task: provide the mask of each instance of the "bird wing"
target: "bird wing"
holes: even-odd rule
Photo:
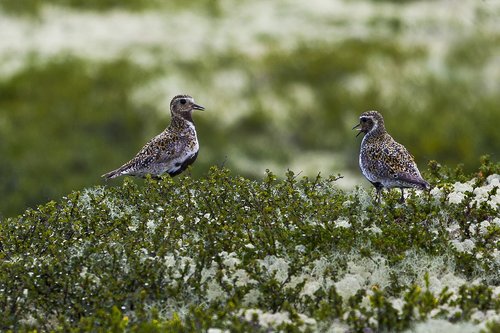
[[[382,149],[382,156],[381,160],[385,165],[388,171],[389,175],[398,180],[412,184],[415,184],[427,188],[428,184],[421,176],[413,157],[404,146],[398,143],[391,138],[390,143],[386,147]]]
[[[178,137],[169,131],[165,131],[151,139],[148,143],[146,143],[136,156],[137,158],[151,159],[156,162],[160,160],[167,159],[171,156],[175,155],[178,150]]]
[[[173,133],[167,130],[156,136],[146,143],[136,155],[135,157],[118,169],[122,173],[128,173],[140,169],[146,168],[153,164],[167,161],[173,158],[178,153],[181,146],[179,137]]]

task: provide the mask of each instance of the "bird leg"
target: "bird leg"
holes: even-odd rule
[[[405,202],[404,194],[404,190],[403,188],[399,188],[401,189],[401,198],[399,199],[399,203],[401,203],[401,204]]]
[[[383,187],[381,184],[382,183],[372,183],[376,189],[376,197],[375,199],[378,205],[380,205],[381,201],[381,194]]]

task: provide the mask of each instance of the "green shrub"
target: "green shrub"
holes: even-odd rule
[[[92,185],[106,171],[123,163],[125,154],[131,156],[141,147],[139,142],[149,140],[149,128],[159,132],[169,120],[164,118],[161,125],[153,107],[133,101],[131,91],[138,85],[152,77],[152,72],[143,70],[125,60],[118,60],[107,63],[94,64],[70,57],[47,62],[33,60],[32,65],[5,81],[0,81],[0,116],[5,120],[0,128],[2,139],[0,143],[0,153],[3,157],[0,163],[0,191],[2,198],[0,205],[0,215],[10,216],[21,212],[28,206],[32,207],[42,202],[57,198],[72,190]]]
[[[278,330],[303,332],[324,330],[333,325],[360,331],[370,328],[376,331],[402,331],[421,321],[440,319],[478,323],[476,318],[484,318],[500,310],[497,286],[500,282],[497,245],[500,237],[500,219],[498,215],[498,165],[484,158],[476,178],[432,164],[428,177],[435,186],[431,194],[411,193],[403,205],[399,204],[397,191],[385,193],[381,206],[373,205],[372,194],[359,189],[346,193],[335,186],[336,178],[302,178],[290,171],[282,181],[269,171],[263,181],[251,180],[231,174],[227,169],[211,168],[207,175],[198,179],[187,176],[176,178],[146,179],[142,187],[126,177],[118,187],[99,186],[72,193],[60,200],[28,210],[20,217],[1,220],[0,228],[0,329],[5,330],[148,332],[172,331],[187,332],[218,328],[235,332]],[[467,181],[473,190],[462,192],[456,180]],[[456,195],[463,195],[463,202],[453,203]]]

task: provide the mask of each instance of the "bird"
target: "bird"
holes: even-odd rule
[[[384,124],[383,116],[377,111],[368,111],[361,114],[359,119],[360,123],[352,128],[359,131],[356,137],[364,133],[360,149],[359,160],[359,165],[362,173],[365,177],[376,188],[376,200],[380,204],[381,191],[385,188],[389,189],[394,188],[401,188],[401,194],[400,203],[404,203],[404,188],[413,188],[430,191],[430,184],[422,177],[413,157],[403,145],[395,141],[387,131]]]
[[[166,173],[173,177],[181,173],[196,160],[199,150],[199,145],[196,131],[192,116],[193,110],[206,110],[203,106],[196,104],[192,96],[186,95],[177,95],[170,101],[171,121],[168,127],[162,132],[147,142],[134,158],[117,169],[102,175],[106,180],[125,175],[140,177],[144,178],[148,173],[153,178],[157,178]]]

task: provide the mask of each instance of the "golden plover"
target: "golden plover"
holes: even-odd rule
[[[178,95],[173,98],[170,104],[171,116],[171,123],[164,131],[149,141],[137,154],[134,158],[119,168],[103,175],[104,178],[109,179],[124,175],[129,175],[143,177],[149,174],[153,177],[157,178],[166,172],[171,176],[178,175],[196,160],[199,149],[199,145],[192,115],[193,110],[204,110],[204,107],[196,104],[191,96],[185,95]]]
[[[401,190],[401,197],[400,202],[404,202],[404,188],[415,188],[423,190],[429,190],[431,185],[422,178],[413,157],[404,146],[396,142],[386,131],[382,115],[376,111],[368,111],[361,114],[360,118],[360,123],[352,129],[358,128],[359,132],[357,136],[361,133],[365,133],[361,145],[359,159],[359,165],[364,176],[373,184],[376,189],[376,199],[380,204],[380,196],[383,188],[392,188],[399,187]]]

